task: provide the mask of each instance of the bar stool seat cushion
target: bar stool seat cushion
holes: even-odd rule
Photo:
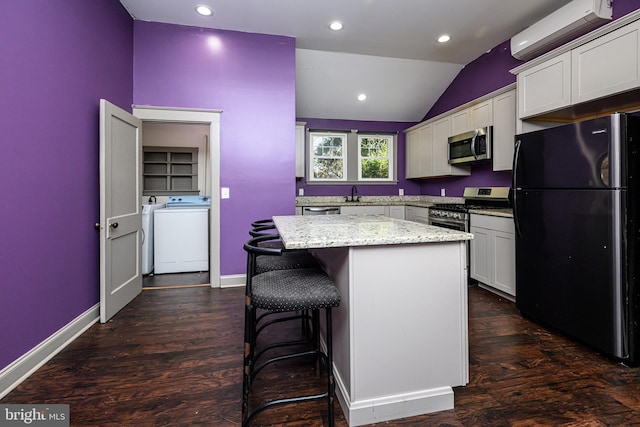
[[[256,257],[255,274],[262,274],[266,272],[277,270],[297,269],[308,268],[318,268],[319,265],[316,259],[304,249],[299,251],[283,252],[281,256],[260,255]]]
[[[256,307],[267,310],[277,312],[320,309],[340,306],[340,294],[332,281],[323,270],[316,268],[302,268],[290,270],[273,270],[254,276],[252,286],[252,302]]]

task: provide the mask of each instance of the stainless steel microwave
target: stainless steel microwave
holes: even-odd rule
[[[487,126],[457,135],[448,138],[448,164],[470,164],[485,161],[491,159],[492,147],[492,126]]]

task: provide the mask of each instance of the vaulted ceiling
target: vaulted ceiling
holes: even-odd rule
[[[419,121],[437,100],[464,66],[533,23],[569,2],[569,0],[266,0],[120,0],[134,19],[255,33],[291,36],[296,38],[296,113],[297,117],[383,121]],[[197,5],[208,5],[214,13],[207,17],[199,15],[194,11]],[[338,20],[345,26],[339,31],[329,30],[328,23]],[[438,36],[448,34],[452,39],[446,43],[437,43]],[[365,92],[367,99],[361,102],[355,98]]]

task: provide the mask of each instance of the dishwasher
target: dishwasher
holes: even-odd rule
[[[340,214],[340,207],[330,206],[325,206],[321,207],[303,207],[302,212],[303,215],[325,215]]]

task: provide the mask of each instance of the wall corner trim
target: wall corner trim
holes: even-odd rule
[[[99,320],[99,304],[96,304],[90,308],[26,353],[0,371],[0,400],[4,397],[11,391],[38,369],[62,350]]]

